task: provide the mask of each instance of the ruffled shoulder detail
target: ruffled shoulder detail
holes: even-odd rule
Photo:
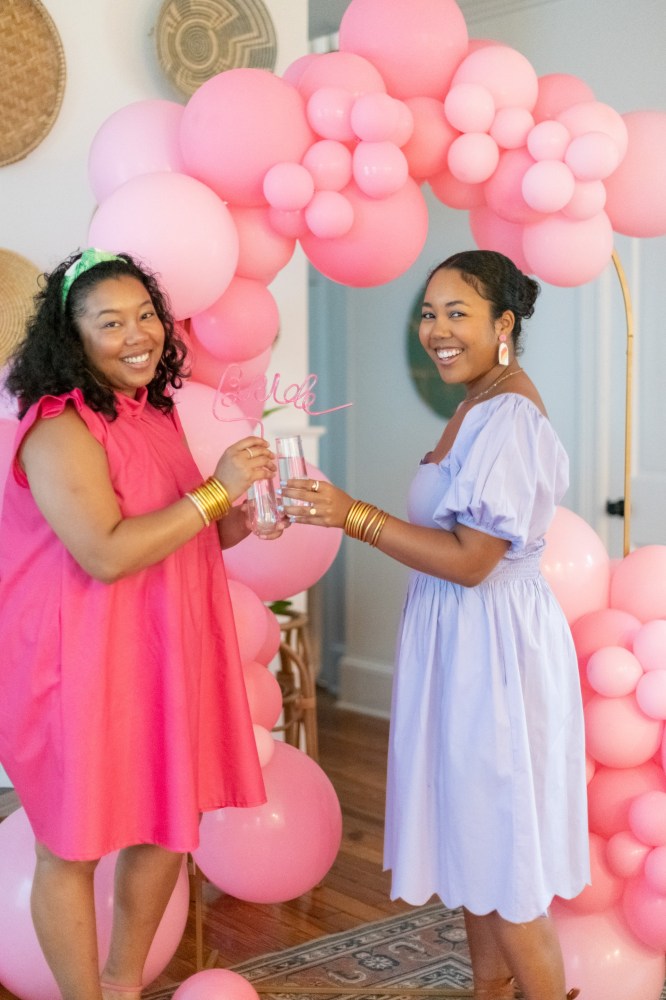
[[[477,405],[465,416],[451,451],[441,464],[449,480],[449,485],[434,514],[435,523],[450,530],[457,522],[509,541],[514,550],[522,548],[543,536],[568,485],[568,458],[551,424],[532,401],[517,393],[506,393]]]

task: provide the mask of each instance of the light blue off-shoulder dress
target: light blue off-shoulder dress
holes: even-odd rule
[[[477,915],[496,910],[508,921],[524,922],[543,914],[555,894],[568,899],[578,894],[589,879],[583,716],[576,656],[568,625],[539,568],[545,533],[568,484],[568,458],[549,421],[530,400],[510,392],[477,404],[466,414],[450,453],[438,464],[422,462],[409,492],[408,511],[412,523],[450,530],[460,523],[511,542],[505,556],[480,585],[468,588],[417,571],[411,575],[401,622],[394,679],[387,790],[385,867],[392,870],[392,896],[419,905],[436,893],[451,909],[462,905]]]

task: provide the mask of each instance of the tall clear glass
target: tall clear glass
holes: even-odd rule
[[[259,537],[271,536],[275,531],[277,527],[286,517],[279,509],[278,502],[272,479],[267,478],[255,482],[247,491],[247,511],[248,521],[253,533]]]
[[[308,473],[304,455],[302,439],[300,435],[289,436],[276,438],[276,452],[280,482],[284,483],[290,479],[308,479]],[[289,503],[293,505],[311,506],[309,502],[290,499]]]

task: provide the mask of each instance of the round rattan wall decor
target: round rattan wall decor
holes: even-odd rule
[[[26,258],[7,249],[0,248],[0,367],[4,365],[9,357],[24,337],[26,321],[33,311],[35,294],[39,291],[38,278],[41,272],[39,268]]]
[[[48,134],[59,112],[63,96],[66,76],[64,52],[58,32],[49,14],[39,0],[1,0],[0,5],[0,167],[21,159],[34,149]]]
[[[259,68],[273,71],[275,67],[277,47],[274,25],[262,0],[166,0],[161,9],[156,26],[156,42],[159,63],[165,75],[182,95],[189,98],[205,81],[224,71],[235,68]]]

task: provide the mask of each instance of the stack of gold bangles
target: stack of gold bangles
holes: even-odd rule
[[[200,513],[206,527],[213,521],[217,521],[228,514],[232,506],[229,496],[225,488],[219,480],[212,475],[202,484],[190,492],[185,494],[192,502]]]
[[[389,515],[385,512],[371,504],[360,501],[355,501],[349,510],[345,520],[344,531],[349,537],[369,543],[372,547],[376,547],[382,530]]]

